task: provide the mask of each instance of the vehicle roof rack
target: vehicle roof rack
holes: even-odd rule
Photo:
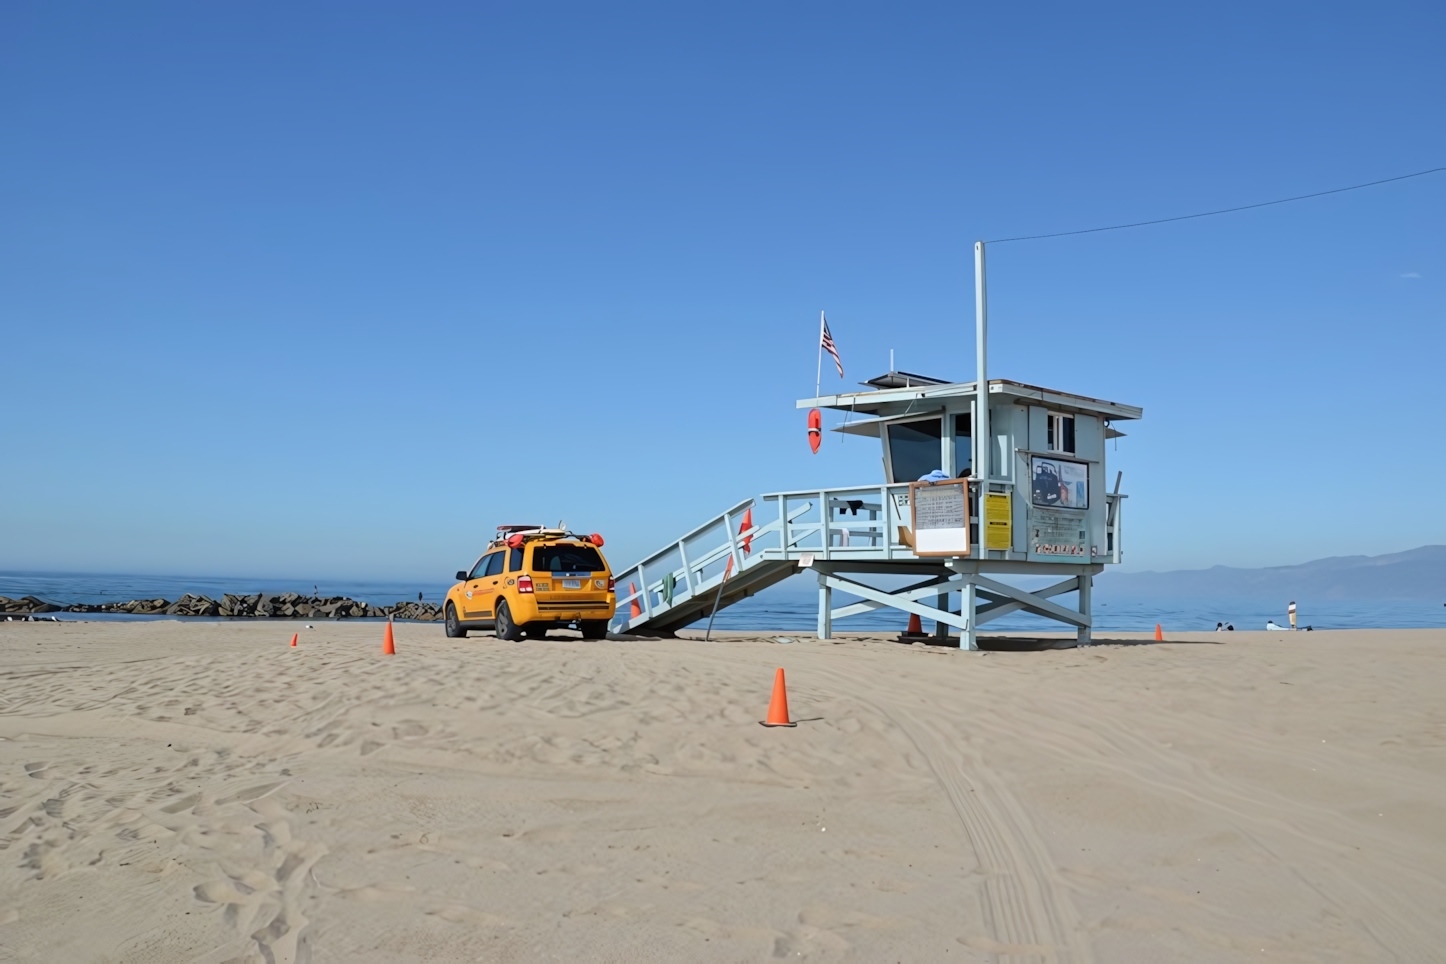
[[[562,528],[525,527],[521,526],[497,526],[497,535],[489,546],[494,547],[507,543],[509,539],[520,536],[523,542],[545,539],[572,539],[582,542],[590,542],[587,537]]]

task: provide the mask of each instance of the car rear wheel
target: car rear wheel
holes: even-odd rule
[[[494,626],[494,632],[497,638],[510,641],[520,640],[522,636],[522,630],[512,619],[509,608],[505,600],[498,600],[496,608]]]
[[[466,638],[467,630],[462,628],[455,606],[449,601],[445,609],[445,628],[446,636],[450,638]]]
[[[606,638],[608,624],[606,620],[583,620],[580,624],[581,635],[585,639],[593,640]]]

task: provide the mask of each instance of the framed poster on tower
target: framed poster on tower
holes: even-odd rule
[[[1032,456],[1031,461],[1031,503],[1035,506],[1049,508],[1089,509],[1088,463],[1051,457]]]

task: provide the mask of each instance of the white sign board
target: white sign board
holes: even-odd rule
[[[1053,561],[1060,561],[1059,556],[1075,561],[1090,561],[1090,556],[1087,546],[1088,521],[1084,513],[1045,509],[1031,507],[1028,514],[1029,537],[1027,550],[1031,561],[1040,557],[1054,557]]]
[[[915,554],[922,556],[968,556],[970,552],[970,535],[967,482],[961,479],[935,483],[910,483],[910,503]]]

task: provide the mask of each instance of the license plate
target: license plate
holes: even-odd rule
[[[564,579],[560,581],[564,589],[581,589],[581,580],[575,579]]]

